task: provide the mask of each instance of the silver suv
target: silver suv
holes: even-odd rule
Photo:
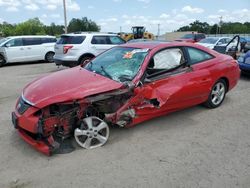
[[[117,45],[125,43],[125,41],[115,34],[99,33],[73,33],[71,34],[63,34],[58,41],[55,46],[55,53],[54,60],[56,65],[61,65],[71,67],[76,66],[83,63],[87,60],[89,60],[108,49]]]

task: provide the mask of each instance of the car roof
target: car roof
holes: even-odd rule
[[[187,46],[199,48],[203,48],[199,46],[201,45],[199,45],[185,42],[179,42],[173,41],[175,42],[156,41],[147,42],[149,41],[145,42],[131,43],[127,43],[120,45],[119,46],[135,48],[140,48],[144,49],[146,48],[151,50],[152,49],[157,48],[172,47]]]
[[[57,38],[55,36],[45,35],[21,35],[19,36],[9,36],[5,38]]]
[[[92,35],[90,36],[95,35],[104,36],[102,35],[107,36],[117,36],[117,34],[115,33],[108,33],[94,32],[78,32],[74,33],[63,34],[60,36],[81,36]]]

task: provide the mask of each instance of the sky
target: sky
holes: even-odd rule
[[[68,22],[72,18],[77,18],[86,17],[96,22],[100,26],[102,32],[119,32],[120,30],[124,32],[131,32],[131,26],[139,25],[145,26],[149,32],[156,34],[158,33],[158,25],[160,30],[160,34],[173,31],[194,21],[197,20],[211,24],[218,23],[219,21],[219,17],[222,16],[222,21],[227,22],[250,22],[250,0],[171,0],[93,0],[66,0],[67,8]],[[27,20],[31,18],[38,17],[44,24],[49,25],[53,22],[57,24],[64,24],[63,9],[63,0],[0,0],[0,22],[5,21],[9,23],[19,23]]]

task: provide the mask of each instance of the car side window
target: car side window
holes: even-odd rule
[[[189,56],[190,60],[189,64],[192,64],[190,65],[194,64],[208,60],[213,58],[213,56],[209,54],[208,53],[203,51],[196,48],[194,48],[188,47],[187,49]]]
[[[13,39],[11,40],[7,43],[6,44],[7,46],[12,47],[23,46],[23,40],[20,38],[16,38],[18,39]]]
[[[38,45],[42,44],[41,39],[42,38],[24,38],[24,44],[25,46],[32,45]]]
[[[111,44],[110,38],[106,36],[93,36],[92,41],[91,39],[91,44]]]
[[[112,44],[123,44],[126,42],[120,38],[116,36],[111,36],[109,37]]]
[[[148,65],[149,68],[156,69],[161,69],[168,70],[176,67],[184,63],[184,57],[181,49],[177,48],[169,48],[171,49],[166,49],[159,52],[154,55],[153,60],[153,64],[151,59],[151,64]]]

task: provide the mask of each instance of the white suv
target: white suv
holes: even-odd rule
[[[84,33],[79,33],[63,34],[56,44],[55,47],[55,53],[54,60],[56,64],[57,65],[61,65],[71,67],[84,63],[87,60],[89,60],[108,49],[117,45],[126,43],[125,42],[125,41],[115,34],[99,33],[86,33],[82,32]]]
[[[16,36],[4,38],[0,40],[0,67],[8,63],[19,62],[27,62],[45,60],[51,62],[53,61],[54,51],[54,47],[56,40],[56,38],[52,36],[40,36],[34,35],[36,36]]]

